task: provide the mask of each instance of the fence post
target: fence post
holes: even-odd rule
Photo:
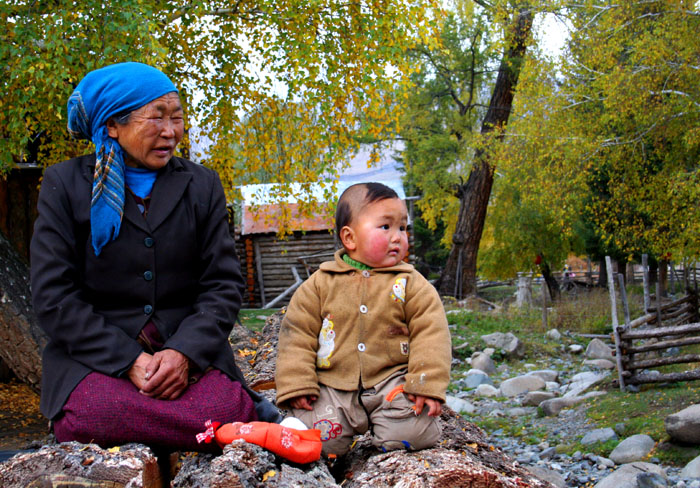
[[[649,279],[648,256],[647,254],[642,254],[643,279],[644,308],[644,315],[648,314],[648,311],[650,307],[650,298]]]
[[[610,256],[606,256],[605,259],[607,271],[608,284],[611,302],[613,333],[615,342],[616,356],[616,361],[618,372],[618,377],[620,385],[620,391],[625,392],[625,386],[622,365],[621,348],[621,344],[618,325],[616,298],[614,282],[612,265]]]
[[[619,283],[621,299],[623,306],[625,325],[626,328],[629,327],[630,321],[630,315],[628,302],[626,292],[624,276],[618,272],[618,283]]]
[[[547,289],[546,283],[543,278],[541,283],[542,299],[542,319],[543,331],[548,329],[547,306],[547,293],[548,287]]]
[[[656,292],[655,303],[656,301],[657,327],[662,327],[662,322],[661,299],[661,284],[657,281],[655,288]]]

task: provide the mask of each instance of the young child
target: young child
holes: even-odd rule
[[[334,261],[327,262],[295,291],[280,329],[276,377],[278,406],[288,408],[309,427],[321,430],[324,455],[342,455],[348,451],[355,435],[371,431],[374,445],[385,451],[396,449],[422,449],[435,445],[441,434],[437,419],[441,413],[449,378],[451,359],[451,340],[443,307],[435,288],[410,265],[402,262],[408,251],[406,205],[391,188],[379,183],[364,183],[351,186],[340,197],[336,212],[336,231],[344,248],[336,252]]]

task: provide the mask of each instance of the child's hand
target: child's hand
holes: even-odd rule
[[[312,403],[318,399],[315,395],[301,395],[303,396],[296,397],[290,400],[289,402],[292,408],[297,409],[313,410]]]
[[[428,415],[430,416],[437,417],[441,415],[442,411],[442,405],[440,401],[432,398],[420,395],[406,394],[409,400],[415,403],[415,409],[416,415],[421,415],[423,408],[427,405],[429,409]]]

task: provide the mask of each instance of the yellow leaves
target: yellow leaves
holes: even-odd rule
[[[274,477],[277,475],[277,471],[273,470],[269,470],[269,471],[263,474],[262,481],[265,482],[269,479]]]

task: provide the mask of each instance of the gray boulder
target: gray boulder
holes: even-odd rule
[[[488,345],[498,349],[502,349],[507,356],[519,358],[524,357],[524,346],[520,340],[513,334],[509,332],[507,333],[496,332],[494,333],[481,336],[481,339]]]
[[[700,444],[700,403],[686,408],[665,418],[664,422],[666,431],[673,440],[685,443],[696,444]]]
[[[650,436],[643,434],[636,434],[625,439],[618,444],[608,457],[617,464],[624,464],[642,460],[649,454],[655,445],[655,441]]]
[[[582,346],[578,344],[572,344],[568,346],[569,353],[570,352],[574,354],[578,354],[582,353],[584,349],[583,346]]]
[[[618,438],[617,435],[612,428],[604,428],[600,429],[595,429],[585,434],[581,440],[581,445],[588,445],[600,442],[600,443],[605,442],[609,440],[614,440]]]
[[[556,471],[539,466],[529,466],[525,468],[530,472],[536,477],[540,479],[548,482],[558,488],[562,488],[566,487],[566,482],[562,475]]]
[[[638,488],[664,488],[668,486],[668,483],[666,478],[660,474],[656,473],[639,473],[637,476],[637,484]]]
[[[517,395],[544,388],[545,384],[544,380],[543,380],[537,376],[527,375],[523,375],[505,380],[501,383],[500,388],[502,394],[507,397],[513,397]]]
[[[589,343],[587,347],[585,352],[585,356],[589,359],[604,359],[614,361],[613,350],[601,340],[597,338],[593,338]]]
[[[539,406],[543,401],[551,399],[555,397],[555,394],[551,392],[541,391],[531,391],[526,394],[522,401],[522,405],[527,406]]]
[[[600,382],[608,376],[609,372],[583,372],[573,376],[568,384],[562,386],[561,390],[564,397],[569,397],[578,396],[592,386]]]
[[[488,375],[492,374],[496,372],[496,366],[492,358],[488,355],[482,352],[476,352],[472,355],[471,362],[471,367],[482,371]]]
[[[476,395],[484,397],[493,397],[499,395],[499,390],[492,385],[488,384],[482,384],[477,387],[475,391]]]
[[[538,376],[546,382],[552,382],[558,380],[559,372],[552,370],[537,370],[527,373],[530,375]]]
[[[598,369],[604,369],[608,370],[613,369],[617,366],[613,361],[606,359],[590,359],[583,362],[584,366],[589,366]]]
[[[688,463],[682,470],[680,474],[681,478],[700,478],[700,455]]]
[[[463,399],[448,395],[446,397],[446,405],[456,412],[461,413],[473,413],[476,411],[476,407],[468,401]]]
[[[477,369],[472,368],[467,372],[465,377],[458,381],[464,387],[471,389],[475,388],[482,384],[493,384],[492,380],[489,377],[484,371]]]
[[[557,416],[563,409],[571,407],[579,403],[588,398],[605,394],[605,392],[590,392],[584,395],[580,396],[561,397],[555,398],[541,402],[539,406],[543,411],[546,416]]]
[[[658,474],[665,478],[665,472],[663,468],[654,464],[642,462],[633,462],[635,463],[624,464],[612,473],[601,480],[593,488],[639,488],[638,475],[646,473],[653,473]]]

